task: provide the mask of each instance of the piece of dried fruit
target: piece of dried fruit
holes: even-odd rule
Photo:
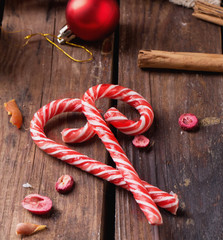
[[[10,117],[10,122],[18,128],[18,129],[21,128],[22,124],[22,115],[15,101],[15,99],[11,99],[13,100],[8,101],[10,102],[4,103],[4,106],[6,110],[8,113],[8,115],[12,115],[11,119]]]
[[[142,147],[147,147],[149,145],[150,141],[148,138],[142,135],[138,135],[136,136],[135,136],[132,142],[135,147],[144,148]]]
[[[56,189],[59,193],[63,193],[63,194],[67,193],[71,191],[74,185],[74,181],[72,177],[73,176],[67,175],[62,175],[58,180],[56,183],[55,187]]]
[[[186,114],[182,114],[179,119],[178,122],[181,128],[186,131],[190,131],[195,130],[198,126],[198,119],[194,114],[188,113],[184,113]]]
[[[46,214],[50,211],[52,207],[52,203],[51,199],[45,196],[42,196],[38,194],[29,194],[31,195],[27,195],[22,202],[22,206],[26,209],[31,212],[39,215]]]
[[[17,223],[16,230],[16,234],[19,235],[30,235],[34,233],[45,229],[46,227],[46,225],[40,225],[29,223],[19,223],[18,225]]]

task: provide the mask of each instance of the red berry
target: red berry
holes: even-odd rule
[[[70,192],[72,189],[74,184],[74,180],[73,180],[72,176],[66,175],[62,175],[58,180],[56,183],[55,187],[58,192],[61,193],[65,194],[66,193]]]
[[[186,131],[190,131],[195,130],[198,126],[198,121],[197,117],[193,114],[189,113],[184,113],[186,114],[182,114],[179,119],[178,122],[181,128]]]
[[[29,211],[36,214],[40,215],[48,213],[51,209],[52,207],[52,203],[51,199],[45,196],[42,196],[38,194],[29,194],[31,195],[27,195],[22,202],[22,206]]]
[[[136,136],[135,136],[132,142],[135,147],[144,148],[142,147],[147,147],[149,144],[150,140],[146,137],[142,135],[138,135]]]

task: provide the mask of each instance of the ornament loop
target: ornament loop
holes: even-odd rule
[[[92,60],[93,60],[93,56],[92,52],[88,50],[88,49],[81,45],[76,44],[65,41],[65,44],[76,47],[84,49],[85,51],[91,55],[91,57],[87,59],[83,60],[76,59],[71,56],[65,51],[55,43],[47,37],[49,36],[60,40],[64,39],[55,35],[43,33],[34,33],[29,35],[28,35],[23,39],[27,39],[27,40],[23,46],[27,45],[31,37],[38,35],[43,36],[47,41],[53,45],[58,49],[61,51],[68,57],[72,60],[76,62],[88,62]]]
[[[39,35],[43,37],[50,43],[55,46],[55,47],[61,51],[68,57],[72,60],[76,62],[82,63],[83,62],[88,62],[92,60],[93,60],[93,53],[89,50],[83,46],[81,45],[76,44],[68,42],[69,41],[64,41],[64,38],[58,36],[52,35],[54,34],[42,33],[32,33],[24,37],[25,40],[27,40],[23,45],[23,47],[27,45],[32,37]],[[62,41],[62,39],[64,43],[71,46],[84,49],[86,52],[90,54],[90,58],[83,60],[76,59],[74,58],[61,48],[58,45],[48,38],[48,36],[55,38]],[[8,31],[4,30],[0,25],[0,29],[4,32],[10,34],[19,33],[25,30],[27,29],[18,30],[14,31]]]

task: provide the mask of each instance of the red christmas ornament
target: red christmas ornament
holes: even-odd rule
[[[116,0],[70,0],[67,5],[66,10],[66,16],[67,24],[70,30],[78,37],[84,40],[89,41],[93,41],[101,39],[105,37],[114,31],[116,26],[119,21],[119,7]]]

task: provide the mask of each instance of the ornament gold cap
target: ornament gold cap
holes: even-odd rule
[[[65,24],[59,31],[59,34],[57,36],[58,38],[57,39],[58,43],[63,44],[67,43],[65,42],[69,42],[71,41],[76,37],[69,28],[68,25]]]

